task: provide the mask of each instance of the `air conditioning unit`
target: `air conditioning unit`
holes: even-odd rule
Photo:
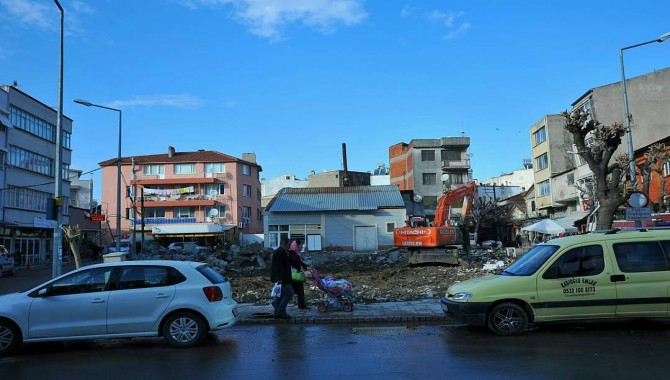
[[[245,228],[245,226],[246,226],[244,222],[238,222],[238,228]]]

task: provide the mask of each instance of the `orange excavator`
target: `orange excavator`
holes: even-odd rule
[[[413,226],[409,220],[405,222],[406,226],[394,229],[394,246],[408,249],[412,251],[422,251],[420,255],[414,254],[410,260],[411,264],[434,262],[441,262],[451,264],[457,264],[458,260],[451,255],[445,255],[446,251],[437,249],[446,249],[451,246],[463,244],[463,237],[459,227],[451,225],[451,209],[453,204],[463,199],[463,205],[461,211],[461,219],[471,212],[472,204],[477,188],[475,180],[460,187],[450,190],[439,199],[435,213],[433,226]]]

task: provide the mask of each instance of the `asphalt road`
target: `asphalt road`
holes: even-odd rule
[[[498,378],[517,379],[659,379],[667,377],[667,365],[663,359],[670,354],[668,324],[617,324],[590,326],[554,327],[516,337],[499,337],[482,330],[453,325],[416,326],[278,325],[254,326],[236,326],[210,335],[205,346],[191,349],[173,349],[160,339],[142,339],[38,344],[26,345],[15,356],[0,358],[0,373],[2,378],[17,380],[47,378],[51,380],[66,379],[161,379],[311,379],[428,379],[463,378],[490,379]]]

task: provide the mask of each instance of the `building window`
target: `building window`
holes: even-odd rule
[[[173,217],[176,218],[191,218],[195,217],[194,207],[175,207],[173,213]]]
[[[251,197],[251,186],[247,185],[242,185],[242,195],[245,197]]]
[[[144,211],[144,218],[147,219],[147,218],[152,219],[165,218],[165,209],[163,208],[145,208]]]
[[[245,223],[249,223],[251,219],[252,210],[251,207],[244,206],[243,208],[242,206],[243,216],[243,220]]]
[[[225,173],[225,163],[206,163],[205,166],[205,172],[208,173]]]
[[[393,234],[396,226],[396,223],[394,222],[387,222],[386,225],[386,233],[389,234]]]
[[[250,175],[250,166],[246,164],[243,164],[242,167],[242,174],[245,175]]]
[[[221,195],[225,194],[225,184],[221,183],[217,184],[206,184],[205,187],[205,191],[206,195],[211,196],[209,197],[214,196]]]
[[[670,161],[666,161],[663,165],[663,170],[664,176],[670,176]]]
[[[194,174],[196,173],[195,168],[195,164],[174,164],[174,173],[177,174]]]
[[[444,161],[459,161],[462,159],[461,156],[461,151],[457,150],[442,150],[441,153],[441,160]]]
[[[5,206],[7,207],[25,209],[35,211],[40,211],[44,212],[47,211],[47,199],[51,197],[50,193],[40,191],[28,188],[18,187],[9,185],[5,192]],[[63,197],[62,203],[64,211],[67,210],[67,198]]]
[[[163,175],[164,173],[164,165],[144,165],[143,170],[144,175]]]
[[[538,145],[543,142],[546,141],[546,127],[543,126],[535,132],[534,131],[533,137],[534,135],[534,141],[535,145]]]
[[[268,225],[268,243],[269,247],[274,248],[278,247],[282,237],[289,238],[289,225]]]
[[[548,166],[548,157],[547,153],[545,153],[536,158],[537,164],[536,162],[537,170],[539,171],[547,168]]]
[[[206,207],[206,217],[211,220],[211,219],[216,218],[224,218],[226,209],[225,205],[219,205],[221,206],[213,207]]]
[[[569,185],[573,185],[575,183],[574,178],[574,173],[571,173],[567,174],[567,184]]]
[[[421,161],[435,161],[435,151],[433,150],[422,150],[421,153]]]
[[[423,181],[423,185],[435,185],[436,183],[436,174],[434,173],[423,173],[422,176]]]
[[[424,196],[422,200],[423,205],[424,209],[434,210],[437,206],[437,196]]]
[[[540,196],[546,196],[550,194],[551,192],[550,184],[549,180],[546,180],[539,183]]]
[[[466,181],[467,175],[464,173],[449,173],[449,178],[448,182],[452,184],[464,184]]]
[[[23,110],[12,105],[10,108],[10,116],[12,124],[16,127],[44,139],[55,143],[56,126]],[[71,140],[71,133],[67,132],[63,130],[62,133],[61,145],[65,148],[70,148]]]
[[[54,160],[48,157],[11,145],[9,155],[9,161],[10,165],[32,171],[38,173],[50,176],[54,176]],[[68,178],[65,176],[61,178]]]

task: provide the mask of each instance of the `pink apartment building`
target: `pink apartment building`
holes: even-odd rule
[[[123,157],[121,167],[121,230],[123,239],[148,239],[162,237],[174,241],[197,241],[201,243],[211,243],[219,239],[228,240],[239,233],[252,234],[262,233],[261,198],[259,174],[262,170],[253,153],[245,153],[241,159],[215,151],[177,152],[170,146],[166,154]],[[116,229],[117,173],[117,158],[98,163],[102,168],[102,192],[101,209],[110,225],[104,241],[111,242]]]

